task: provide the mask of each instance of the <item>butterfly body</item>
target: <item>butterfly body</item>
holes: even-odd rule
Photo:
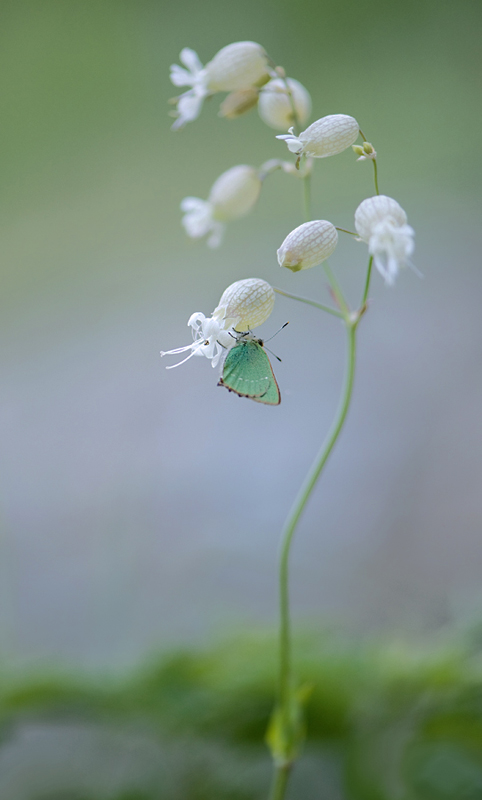
[[[277,405],[281,402],[280,391],[269,360],[263,345],[263,341],[244,334],[238,339],[236,344],[229,350],[223,363],[222,374],[218,384],[243,397],[247,397],[261,403],[271,405]]]

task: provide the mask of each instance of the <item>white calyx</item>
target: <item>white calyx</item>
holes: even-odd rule
[[[355,226],[361,240],[368,244],[369,253],[373,256],[375,266],[384,278],[388,286],[393,284],[401,266],[413,266],[410,261],[414,248],[414,231],[407,223],[407,216],[402,207],[392,198],[382,195],[377,195],[363,201],[358,207],[355,213]]]
[[[269,81],[260,92],[258,104],[258,111],[261,118],[267,125],[277,130],[287,130],[294,124],[304,125],[310,116],[311,110],[311,98],[308,92],[302,84],[291,78],[277,78]]]
[[[319,265],[331,255],[335,249],[338,241],[338,232],[333,224],[325,220],[315,220],[303,224],[294,229],[285,239],[277,252],[278,261],[280,266],[288,268],[295,272]]]
[[[180,60],[184,67],[175,64],[171,66],[170,79],[175,86],[186,86],[191,87],[177,99],[177,118],[172,127],[173,130],[181,129],[185,124],[194,120],[199,116],[205,97],[220,91],[234,91],[248,88],[267,79],[268,73],[267,57],[263,47],[253,42],[236,42],[221,49],[204,68],[197,54],[189,48],[184,48],[180,54]]]
[[[231,318],[236,318],[234,325],[237,331],[242,332],[250,331],[262,324],[270,315],[274,307],[275,295],[273,288],[263,279],[250,278],[237,281],[229,286],[224,292],[219,302],[220,307],[225,307],[227,315]]]
[[[289,150],[299,156],[304,155],[316,158],[323,158],[338,154],[352,145],[355,141],[359,133],[359,127],[357,121],[351,116],[340,114],[323,117],[316,121],[296,137],[294,129],[290,127],[289,134],[279,135],[276,138],[286,141]]]
[[[258,171],[252,167],[245,165],[238,165],[221,174],[213,185],[206,201],[199,198],[191,197],[184,198],[181,203],[181,209],[184,213],[182,223],[188,235],[192,238],[200,238],[208,234],[207,244],[212,248],[218,247],[222,240],[226,223],[242,217],[252,209],[258,199],[262,184]]]
[[[245,333],[262,324],[270,315],[274,305],[274,290],[265,280],[251,278],[238,281],[227,287],[211,317],[207,318],[202,312],[196,312],[189,317],[188,324],[192,330],[193,340],[192,344],[168,351],[161,351],[161,356],[188,353],[186,357],[176,364],[166,367],[170,369],[179,366],[194,356],[204,356],[211,360],[212,366],[216,367],[223,353],[235,345],[241,332]]]
[[[266,52],[259,44],[249,41],[242,41],[230,44],[221,49],[205,67],[207,87],[210,93],[224,91],[229,92],[249,88],[267,79],[269,71]]]

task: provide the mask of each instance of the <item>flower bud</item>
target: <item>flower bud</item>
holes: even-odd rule
[[[279,77],[268,82],[261,92],[259,98],[258,109],[261,119],[269,126],[274,129],[287,131],[290,126],[297,124],[305,124],[311,112],[311,98],[304,86],[294,79],[288,78],[284,80]],[[296,119],[293,111],[293,105],[296,112]],[[292,97],[289,96],[287,83]]]
[[[219,116],[229,119],[234,119],[244,114],[256,106],[258,102],[258,90],[254,88],[239,90],[235,92],[231,92],[220,105]]]
[[[275,297],[274,290],[265,280],[251,278],[237,281],[229,286],[224,292],[219,301],[218,308],[225,308],[224,317],[238,320],[233,324],[235,329],[240,332],[246,332],[252,330],[262,324],[269,316],[273,310]]]
[[[395,225],[401,226],[407,223],[407,215],[395,199],[382,195],[377,195],[373,197],[365,199],[357,208],[355,214],[355,226],[358,234],[363,241],[368,242],[373,232],[374,227],[380,222],[388,218],[392,220]]]
[[[351,116],[340,114],[323,117],[316,121],[296,137],[290,128],[290,135],[278,135],[277,138],[285,140],[290,151],[299,155],[303,154],[317,158],[322,158],[338,154],[354,143],[359,133],[359,127],[357,121]]]
[[[286,238],[277,252],[279,265],[290,269],[294,272],[316,266],[328,258],[336,248],[338,237],[337,231],[333,224],[325,220],[316,220],[302,224],[291,232]]]
[[[365,156],[365,153],[364,148],[358,145],[352,145],[352,149],[355,154],[362,157]]]
[[[216,180],[211,189],[208,200],[213,210],[213,218],[221,222],[227,222],[242,217],[250,211],[258,199],[261,188],[261,180],[256,169],[246,165],[238,165],[226,171]]]
[[[251,87],[264,80],[268,72],[268,64],[266,52],[259,44],[248,41],[244,41],[231,44],[221,49],[205,67],[206,83],[209,92],[227,91],[228,92]]]

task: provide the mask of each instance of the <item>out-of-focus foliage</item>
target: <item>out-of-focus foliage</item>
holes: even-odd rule
[[[448,640],[410,647],[400,641],[360,645],[328,632],[303,635],[296,643],[298,680],[314,685],[307,711],[307,740],[304,755],[295,771],[291,797],[332,797],[359,800],[475,800],[482,797],[482,656],[473,642]],[[3,746],[11,746],[28,726],[92,726],[112,735],[145,736],[159,753],[158,773],[150,783],[117,795],[76,793],[48,794],[49,800],[200,800],[205,797],[253,800],[266,795],[270,767],[268,753],[262,742],[274,700],[276,664],[276,638],[265,634],[239,637],[201,651],[182,651],[154,660],[122,679],[96,679],[51,675],[23,677],[4,676],[0,700]],[[28,800],[48,800],[33,790]]]

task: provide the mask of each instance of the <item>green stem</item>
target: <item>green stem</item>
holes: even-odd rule
[[[278,766],[274,774],[270,793],[269,800],[282,800],[284,797],[291,769],[287,764],[283,766]]]
[[[365,307],[366,303],[367,303],[370,284],[372,270],[373,260],[373,256],[370,256],[367,269],[367,273],[362,301],[361,308]]]
[[[350,311],[339,286],[334,275],[329,266],[327,260],[323,264],[325,272],[329,280],[333,294],[341,310],[343,318],[346,320],[349,319]]]
[[[348,234],[352,236],[358,236],[358,233],[350,231],[346,229],[340,228],[342,227],[335,226],[337,231],[343,232]]]
[[[311,208],[311,176],[309,172],[303,178],[303,190],[305,215],[306,221],[310,221],[312,219]],[[295,134],[297,134],[301,129],[301,123],[296,108],[292,92],[289,85],[287,77],[283,77],[282,79],[285,85],[290,105],[293,119]]]
[[[319,303],[300,296],[295,295],[279,289],[273,286],[275,292],[289,298],[305,303],[320,309],[330,314],[339,318],[344,319],[343,315],[341,312]]]
[[[372,159],[374,168],[374,180],[375,184],[376,194],[379,195],[378,178],[378,174],[377,163],[376,158]]]
[[[356,330],[359,318],[353,321],[345,319],[347,335],[347,360],[344,387],[337,415],[328,436],[311,467],[289,514],[283,531],[279,573],[280,611],[279,670],[279,691],[278,706],[283,720],[288,742],[293,736],[293,732],[290,728],[293,691],[293,682],[291,648],[291,632],[289,608],[289,557],[292,540],[302,513],[339,436],[346,418],[352,395],[355,368],[356,348]],[[270,800],[283,800],[288,780],[288,768],[292,762],[277,763]]]

